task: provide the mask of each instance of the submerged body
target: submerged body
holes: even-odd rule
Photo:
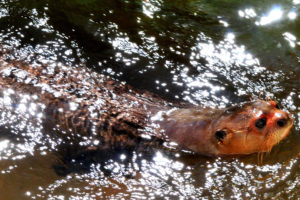
[[[73,136],[84,137],[97,137],[101,143],[94,144],[99,147],[118,145],[135,145],[143,141],[149,144],[159,144],[163,141],[168,143],[173,142],[177,143],[179,148],[206,155],[250,154],[250,153],[270,151],[273,146],[286,137],[293,124],[293,119],[288,113],[279,109],[273,101],[256,101],[225,109],[200,108],[196,107],[185,109],[177,109],[164,115],[158,120],[153,120],[153,116],[162,111],[170,110],[174,105],[150,93],[135,90],[124,84],[119,83],[108,78],[82,68],[77,68],[51,65],[45,66],[34,66],[19,62],[7,60],[4,54],[0,60],[0,87],[2,100],[0,102],[2,111],[9,108],[13,110],[24,104],[25,112],[40,112],[44,121],[44,126],[60,127],[70,142]],[[5,103],[6,98],[12,99],[10,104]]]

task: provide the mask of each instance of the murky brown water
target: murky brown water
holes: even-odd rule
[[[125,81],[134,87],[154,92],[167,99],[182,101],[198,104],[223,106],[247,100],[253,95],[258,96],[260,91],[279,102],[281,106],[292,113],[295,119],[295,125],[290,135],[260,161],[258,155],[221,158],[208,158],[203,156],[169,153],[159,149],[154,149],[144,152],[117,150],[113,152],[100,151],[93,155],[87,154],[76,155],[72,146],[61,146],[60,138],[56,137],[55,130],[42,125],[43,121],[33,120],[30,114],[21,116],[22,107],[10,107],[2,102],[7,102],[7,95],[1,93],[0,139],[0,195],[5,199],[296,199],[300,198],[300,136],[299,132],[300,126],[300,0],[282,1],[210,1],[200,0],[176,1],[160,0],[128,1],[124,0],[80,1],[24,1],[0,1],[0,43],[8,49],[15,49],[10,53],[14,59],[25,60],[30,63],[62,63],[66,66],[84,63],[88,67],[121,81]]]

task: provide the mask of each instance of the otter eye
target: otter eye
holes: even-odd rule
[[[223,130],[220,130],[216,131],[215,135],[218,140],[221,141],[222,141],[223,138],[224,140],[224,136],[225,137],[227,133]]]
[[[261,129],[265,127],[267,121],[266,118],[261,118],[257,120],[256,119],[255,126],[260,129]]]

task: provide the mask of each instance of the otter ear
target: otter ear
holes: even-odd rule
[[[223,143],[223,141],[227,134],[227,130],[225,129],[221,129],[223,130],[217,130],[215,133],[215,135],[219,143]]]
[[[233,136],[233,132],[232,130],[227,128],[222,128],[224,129],[220,129],[215,132],[215,137],[217,138],[218,144],[227,144],[229,141],[230,143],[230,141]]]

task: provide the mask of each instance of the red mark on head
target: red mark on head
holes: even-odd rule
[[[278,108],[278,106],[276,102],[274,101],[269,101],[270,105],[275,108]]]

